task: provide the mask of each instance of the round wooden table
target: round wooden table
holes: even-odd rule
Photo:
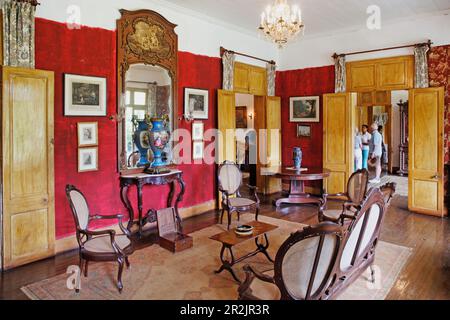
[[[284,181],[289,181],[290,185],[290,189],[286,193],[287,197],[274,201],[274,205],[279,207],[283,204],[296,204],[300,205],[305,204],[315,204],[320,205],[322,201],[322,198],[313,196],[305,192],[305,181],[318,181],[326,179],[330,176],[330,170],[319,168],[312,168],[302,169],[302,171],[298,171],[292,168],[285,167],[280,171],[282,172],[274,173],[271,177],[281,179]]]

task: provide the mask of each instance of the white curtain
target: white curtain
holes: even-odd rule
[[[415,88],[428,88],[429,86],[428,58],[427,54],[430,48],[427,44],[423,45],[417,45],[414,50],[415,60]]]
[[[234,87],[234,73],[235,57],[235,53],[225,52],[222,57],[223,67],[223,90],[232,91],[233,91]]]
[[[4,57],[4,65],[17,67],[34,68],[35,66],[35,15],[36,7],[28,2],[18,2],[11,0],[4,1],[2,6],[3,14],[3,19],[4,41],[3,45]]]
[[[337,56],[335,59],[335,93],[341,93],[346,92],[346,57],[342,55],[341,56]]]
[[[267,78],[268,92],[268,96],[275,96],[276,78],[276,65],[272,63],[267,63],[266,67],[267,71]]]

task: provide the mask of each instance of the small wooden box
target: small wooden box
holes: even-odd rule
[[[159,238],[160,246],[174,253],[180,252],[193,247],[193,241],[192,237],[183,234],[179,232],[178,228],[177,217],[176,213],[175,208],[167,208],[169,209],[164,209],[157,212],[158,228],[159,234]]]
[[[189,236],[179,233],[174,233],[170,234],[167,234],[163,236],[160,236],[159,240],[160,244],[161,247],[174,253],[180,252],[189,249],[193,247],[193,238]]]

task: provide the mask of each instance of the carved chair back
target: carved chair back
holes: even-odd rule
[[[239,168],[235,163],[229,161],[225,161],[219,168],[218,174],[219,184],[219,190],[222,192],[226,192],[230,196],[237,194],[239,197],[239,190],[241,186],[243,181],[243,177],[242,173]]]
[[[66,188],[66,195],[69,202],[75,223],[78,230],[84,231],[88,229],[90,218],[90,213],[89,209],[88,204],[82,192],[72,185],[68,185]]]
[[[362,207],[348,227],[346,234],[345,242],[339,260],[339,273],[345,273],[363,263],[370,255],[374,253],[380,235],[381,227],[384,217],[386,204],[385,203],[383,195],[377,187],[376,189],[371,190],[367,198],[363,203]]]
[[[362,169],[357,171],[351,175],[347,185],[347,194],[349,199],[352,203],[359,204],[363,202],[366,196],[368,185],[369,178],[369,174],[366,169]]]
[[[314,300],[323,299],[327,294],[327,290],[333,282],[333,276],[337,259],[341,248],[344,235],[343,227],[330,222],[324,222],[316,226],[306,228],[302,231],[292,234],[283,244],[278,251],[275,262],[275,271],[274,280],[282,295],[282,299],[307,300]]]
[[[388,183],[380,188],[380,189],[383,194],[385,202],[388,205],[392,199],[396,191],[397,185],[395,182],[391,182],[393,183]]]

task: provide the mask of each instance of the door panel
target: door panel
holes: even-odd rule
[[[402,56],[404,57],[399,57],[384,59],[379,60],[377,71],[377,88],[380,90],[393,90],[408,89],[413,88],[414,82],[414,77],[413,73],[414,69],[414,56]]]
[[[347,78],[349,82],[349,91],[359,92],[364,91],[368,91],[375,90],[376,86],[376,64],[371,61],[366,62],[364,61],[362,62],[351,62],[347,64]]]
[[[222,142],[219,138],[219,162],[221,163],[227,160],[229,161],[236,162],[236,147],[235,130],[236,128],[235,93],[231,91],[218,90],[218,128],[222,135]]]
[[[249,70],[249,90],[250,94],[256,95],[263,96],[267,95],[267,73],[265,69],[263,68],[254,67],[250,67]]]
[[[353,171],[353,132],[356,125],[355,119],[357,94],[332,94],[324,95],[323,119],[324,123],[324,168],[331,170],[331,176],[324,181],[324,186],[327,193],[340,193],[346,191],[346,187],[347,181]]]
[[[272,172],[278,171],[281,167],[281,155],[282,151],[281,146],[281,98],[277,97],[266,97],[266,126],[268,135],[267,144],[268,166]],[[272,194],[281,191],[282,187],[281,180],[269,178],[266,184],[266,194]]]
[[[411,211],[439,216],[444,216],[444,140],[443,136],[444,116],[444,88],[430,88],[428,89],[415,89],[410,91],[409,116],[409,172],[409,208]]]
[[[54,189],[53,110],[54,82],[53,73],[45,71],[14,68],[3,68],[3,175],[4,195],[3,199],[4,219],[4,268],[7,269],[54,255],[55,237],[54,210]]]
[[[248,93],[249,91],[249,70],[247,66],[247,65],[240,63],[236,62],[238,63],[235,63],[234,76],[234,90],[235,92]]]

